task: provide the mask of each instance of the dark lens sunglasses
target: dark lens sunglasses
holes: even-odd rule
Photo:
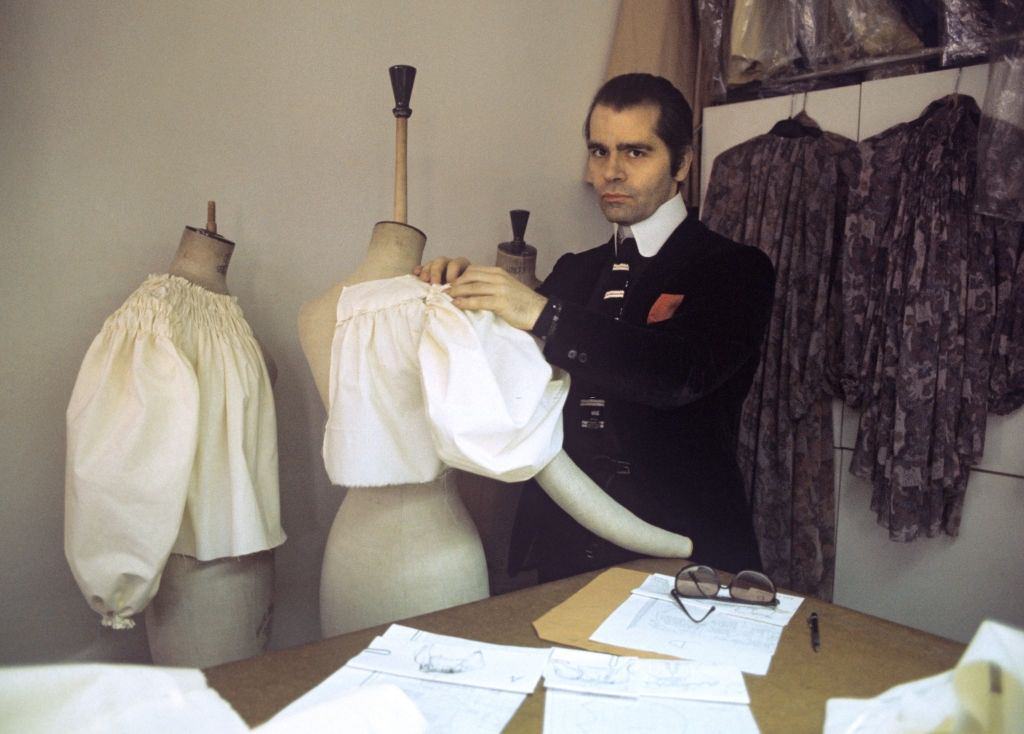
[[[750,570],[744,570],[734,575],[732,581],[727,585],[722,585],[718,571],[708,566],[691,564],[683,567],[677,574],[671,594],[685,614],[696,623],[703,622],[715,609],[714,605],[699,619],[694,618],[682,602],[683,598],[713,600],[717,599],[737,603],[774,607],[779,603],[774,583],[765,574]],[[718,594],[724,589],[728,592],[728,599],[722,599]]]

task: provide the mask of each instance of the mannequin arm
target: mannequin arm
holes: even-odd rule
[[[608,495],[581,470],[563,450],[535,476],[535,480],[556,504],[587,529],[599,536],[623,548],[652,557],[689,558],[694,546],[690,538],[661,529],[642,520]]]

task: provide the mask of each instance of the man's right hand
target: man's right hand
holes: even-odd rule
[[[417,276],[421,281],[436,285],[450,283],[460,276],[470,266],[470,261],[464,257],[449,258],[445,256],[439,256],[422,265],[414,266],[413,275]]]

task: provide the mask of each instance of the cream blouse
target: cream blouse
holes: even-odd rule
[[[83,360],[67,411],[65,550],[72,572],[88,602],[102,617],[104,626],[131,628],[131,616],[144,609],[156,592],[166,559],[171,552],[206,560],[244,555],[276,547],[286,539],[280,524],[276,422],[272,390],[262,353],[234,297],[214,293],[175,275],[151,275],[104,324]]]
[[[376,486],[427,482],[437,477],[446,465],[508,482],[525,481],[545,466],[562,446],[562,407],[569,391],[569,374],[547,364],[534,337],[486,311],[462,311],[453,305],[443,286],[429,285],[410,275],[356,284],[341,290],[331,354],[328,417],[322,451],[328,475],[335,484],[349,486]]]

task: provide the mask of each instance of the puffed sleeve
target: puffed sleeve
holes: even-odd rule
[[[562,445],[562,408],[570,388],[568,373],[548,365],[533,337],[487,311],[465,312],[455,308],[447,294],[436,293],[428,298],[427,319],[418,348],[423,392],[435,448],[444,464],[507,482],[523,481],[533,476],[557,454]]]
[[[179,530],[197,441],[198,388],[194,370],[173,344],[165,329],[125,328],[120,312],[106,323],[83,359],[67,411],[67,443],[65,497],[65,553],[74,576],[88,603],[101,615],[103,625],[123,630],[135,626],[130,617],[144,609],[157,590],[162,571]]]

